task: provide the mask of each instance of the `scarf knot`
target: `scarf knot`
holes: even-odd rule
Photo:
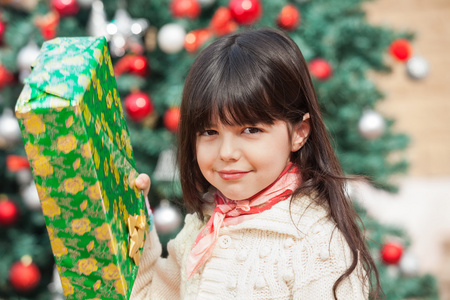
[[[188,279],[208,260],[217,241],[219,234],[219,229],[224,226],[235,225],[252,218],[257,214],[269,209],[276,204],[288,198],[292,193],[300,184],[299,170],[293,163],[289,163],[276,180],[267,187],[249,199],[236,201],[226,198],[220,191],[216,191],[214,199],[216,205],[213,214],[205,226],[198,235],[191,250],[187,264],[187,273]]]

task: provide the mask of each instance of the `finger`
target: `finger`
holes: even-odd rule
[[[143,190],[145,196],[147,196],[149,192],[151,184],[151,181],[148,175],[143,173],[141,175],[140,173],[135,182],[137,188]]]

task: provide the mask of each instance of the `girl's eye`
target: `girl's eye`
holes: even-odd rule
[[[207,136],[209,136],[216,135],[218,132],[214,130],[204,130],[206,131],[200,132],[200,135]]]
[[[261,132],[262,132],[262,130],[258,128],[254,127],[249,127],[245,128],[243,132],[249,134],[255,134]]]

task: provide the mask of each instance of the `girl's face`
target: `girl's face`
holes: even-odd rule
[[[250,198],[276,180],[279,175],[288,164],[291,152],[299,150],[305,141],[309,130],[309,123],[302,122],[299,126],[289,131],[286,123],[282,121],[275,121],[274,124],[259,124],[254,126],[227,125],[220,123],[214,124],[198,134],[196,145],[196,154],[199,167],[206,180],[228,198],[234,200],[242,200]]]

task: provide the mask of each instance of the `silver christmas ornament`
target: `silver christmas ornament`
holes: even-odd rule
[[[163,25],[160,29],[157,35],[157,41],[160,49],[164,52],[169,54],[176,53],[180,51],[184,48],[184,44],[186,33],[185,29],[181,25],[173,23],[168,23],[170,24]]]
[[[422,56],[416,55],[408,59],[408,60],[406,64],[407,75],[408,74],[410,78],[417,80],[423,79],[428,76],[430,68],[428,62]]]
[[[25,186],[29,184],[33,181],[33,178],[31,172],[28,168],[25,168],[18,171],[17,170],[16,177],[17,181],[20,185],[21,186]]]
[[[29,209],[33,210],[37,210],[41,209],[41,205],[36,186],[34,182],[34,181],[28,185],[21,191],[21,195],[23,199],[25,204]]]
[[[159,157],[157,163],[153,176],[156,180],[161,181],[171,181],[175,180],[179,178],[178,170],[176,164],[176,154],[174,149],[166,149],[161,152]]]
[[[5,144],[7,147],[12,146],[18,143],[21,139],[21,133],[19,125],[17,120],[10,109],[5,109],[3,113],[0,117],[0,144],[6,143]]]
[[[350,181],[346,181],[344,188],[345,188],[345,193],[349,196],[347,197],[351,198],[355,197],[355,188]]]
[[[368,139],[375,139],[381,136],[384,132],[386,124],[384,118],[378,113],[372,110],[366,110],[363,114],[358,124],[358,128],[361,135]]]
[[[394,265],[389,265],[387,266],[386,267],[386,272],[391,279],[393,280],[397,280],[400,274],[400,270],[399,270],[398,266]]]
[[[143,43],[140,38],[144,35],[149,25],[147,19],[132,19],[124,8],[119,8],[116,12],[113,21],[106,26],[106,31],[110,38],[110,46],[111,56],[120,57],[124,55],[127,49],[131,49],[135,52],[143,52],[144,48]]]
[[[173,233],[172,232],[180,227],[182,221],[182,217],[180,213],[176,208],[172,206],[168,200],[161,200],[160,205],[154,209],[153,213],[154,219],[154,223],[157,231],[163,234]]]
[[[52,281],[48,286],[48,288],[52,296],[52,300],[65,300],[64,292],[63,289],[59,273],[56,267],[55,267],[53,272]]]

